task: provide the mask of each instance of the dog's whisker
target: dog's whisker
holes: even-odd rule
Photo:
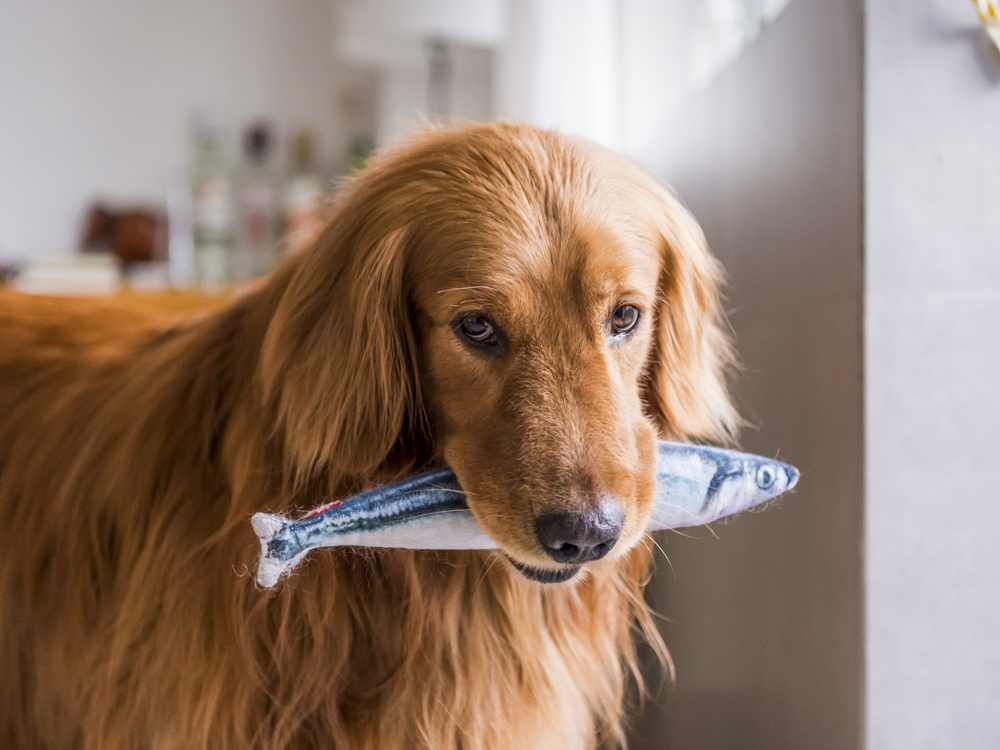
[[[668,556],[664,549],[656,540],[651,534],[650,537],[653,543],[662,554],[664,558],[667,562],[672,574],[675,581],[677,580],[676,573]]]
[[[479,290],[497,291],[495,288],[484,285],[474,285],[476,286],[455,287],[437,291],[437,294],[441,294],[456,291]]]
[[[674,508],[689,516],[694,520],[699,521],[691,526],[704,526],[715,538],[719,538],[710,525],[711,521],[706,522],[702,520],[700,516],[693,511],[678,504],[661,501],[657,503],[658,507],[668,508],[666,507]],[[676,531],[677,527],[665,527],[672,531]]]
[[[475,594],[478,594],[479,589],[492,569],[500,559],[499,555],[494,555],[490,563],[481,574],[477,582],[475,589]]]
[[[423,513],[418,516],[420,518],[425,518],[442,515],[449,514],[460,513],[464,514],[469,512],[465,509],[446,509],[442,510],[437,510]]]
[[[675,534],[684,538],[691,539],[697,539],[701,538],[688,533],[685,533],[682,529],[676,528],[674,529],[667,529],[670,533]],[[692,528],[697,528],[696,526]]]

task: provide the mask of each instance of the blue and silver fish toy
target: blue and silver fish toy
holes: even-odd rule
[[[497,545],[476,522],[466,503],[462,488],[449,468],[440,468],[315,509],[299,521],[257,512],[250,521],[263,546],[256,580],[262,587],[273,587],[282,576],[287,575],[312,548],[340,546],[423,549],[494,549]],[[660,441],[658,445],[656,501],[647,531],[696,526],[757,506],[793,488],[800,474],[793,466],[754,455],[709,447]]]

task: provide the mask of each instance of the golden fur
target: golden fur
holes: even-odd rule
[[[726,440],[736,423],[723,381],[731,353],[721,329],[716,266],[693,219],[670,194],[625,160],[587,142],[517,124],[467,124],[423,133],[386,152],[335,196],[326,225],[311,247],[282,266],[266,284],[220,311],[187,320],[98,303],[0,295],[0,747],[103,750],[197,748],[588,748],[620,744],[628,674],[636,671],[633,624],[664,653],[641,596],[651,557],[643,530],[651,504],[654,438]],[[613,553],[564,584],[529,582],[499,552],[319,551],[272,592],[252,582],[258,548],[248,520],[253,511],[302,509],[443,462],[453,466],[480,521],[513,560],[552,568],[534,536],[533,518],[543,510],[573,508],[599,493],[614,494],[625,512],[625,529]],[[454,334],[455,315],[486,311],[505,328],[505,355],[490,359],[469,350]],[[609,312],[624,299],[643,310],[637,333],[612,346],[605,331]]]

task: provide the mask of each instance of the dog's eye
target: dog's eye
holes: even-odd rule
[[[460,324],[459,327],[464,335],[470,340],[476,343],[491,345],[497,343],[496,331],[492,323],[487,319],[483,317],[472,317],[464,319]]]
[[[631,333],[636,327],[640,318],[640,312],[638,308],[632,305],[620,305],[614,312],[611,323],[612,335],[619,336],[625,335]]]

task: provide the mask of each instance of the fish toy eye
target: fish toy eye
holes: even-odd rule
[[[761,466],[758,470],[756,476],[756,482],[759,488],[763,490],[769,489],[774,483],[777,477],[777,472],[772,466]]]

